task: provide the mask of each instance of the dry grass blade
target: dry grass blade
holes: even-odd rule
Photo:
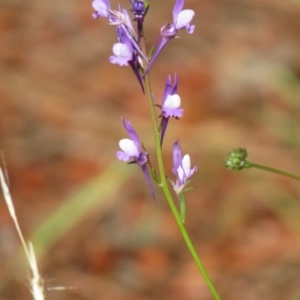
[[[33,296],[34,300],[44,300],[45,298],[43,280],[39,273],[36,259],[33,247],[31,243],[27,246],[23,236],[16,216],[14,207],[11,195],[8,187],[5,181],[3,172],[0,167],[0,180],[4,198],[6,203],[8,207],[9,212],[12,218],[17,231],[19,236],[27,258],[30,266],[31,274],[30,279],[30,284],[31,292]]]

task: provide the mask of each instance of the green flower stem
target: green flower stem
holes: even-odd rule
[[[262,170],[278,174],[291,178],[295,179],[300,181],[300,176],[298,175],[281,170],[273,168],[258,164],[246,161],[249,165],[249,169],[251,167]]]
[[[151,117],[153,125],[154,131],[157,159],[159,168],[160,180],[161,180],[160,184],[166,197],[177,224],[178,225],[182,235],[191,254],[203,277],[215,300],[219,300],[221,299],[216,290],[205,268],[200,259],[190,238],[184,225],[181,220],[179,213],[171,195],[166,178],[163,161],[162,155],[162,151],[160,143],[160,137],[161,133],[158,125],[158,121],[156,116],[151,86],[150,79],[148,73],[145,77],[146,94],[149,102]]]

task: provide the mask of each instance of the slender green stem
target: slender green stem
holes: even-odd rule
[[[161,182],[161,186],[166,197],[169,205],[174,216],[177,224],[178,225],[182,235],[191,254],[203,277],[215,300],[219,300],[221,299],[210,278],[196,251],[194,246],[192,242],[184,225],[181,220],[180,215],[174,202],[169,189],[165,174],[163,160],[162,155],[162,151],[160,143],[160,135],[161,135],[155,111],[154,103],[153,99],[150,78],[148,74],[145,77],[146,93],[148,100],[150,108],[151,117],[153,125],[154,131],[156,149],[160,178]]]
[[[281,170],[266,166],[250,162],[246,162],[251,166],[248,167],[251,167],[266,171],[278,174],[291,178],[295,179],[300,181],[300,176],[298,175]]]

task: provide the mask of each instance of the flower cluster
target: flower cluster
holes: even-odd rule
[[[142,151],[141,142],[136,132],[133,128],[130,122],[123,119],[123,124],[131,139],[124,139],[120,140],[119,145],[122,151],[117,151],[117,156],[119,160],[129,163],[136,163],[142,169],[152,195],[156,203],[154,191],[151,182],[148,170],[147,165],[152,169],[148,153]],[[175,73],[175,82],[172,86],[170,74],[167,78],[166,84],[162,99],[162,104],[157,106],[161,108],[161,117],[162,119],[160,128],[161,140],[161,147],[162,145],[163,139],[167,126],[169,118],[172,117],[178,119],[183,116],[183,110],[180,106],[181,101],[180,97],[177,93],[178,81],[177,75]],[[176,141],[173,146],[173,166],[172,171],[175,176],[176,180],[175,182],[171,181],[174,190],[178,197],[185,191],[185,187],[189,182],[190,177],[197,171],[197,167],[191,168],[189,155],[185,155],[182,157],[179,141]]]
[[[180,29],[185,29],[189,34],[193,33],[195,26],[190,24],[194,15],[194,11],[189,9],[183,10],[184,0],[176,0],[176,1],[173,11],[173,21],[162,26],[160,33],[149,53],[153,53],[150,58],[143,52],[140,45],[141,39],[143,36],[143,28],[144,20],[149,9],[149,0],[130,0],[132,8],[130,9],[134,16],[133,20],[137,22],[137,30],[135,30],[128,12],[120,3],[117,11],[111,9],[109,0],[95,0],[91,3],[94,9],[93,18],[98,19],[96,18],[102,17],[107,19],[109,25],[115,26],[118,43],[113,45],[113,54],[109,59],[111,63],[121,66],[130,66],[132,69],[144,93],[143,79],[162,50],[171,39],[176,37],[177,33]]]
[[[173,10],[173,16],[172,21],[166,24],[161,27],[160,33],[150,51],[151,56],[144,53],[140,44],[143,38],[143,27],[144,21],[149,9],[149,0],[129,0],[131,4],[130,10],[133,14],[133,21],[136,21],[136,31],[133,25],[128,12],[120,3],[117,10],[111,9],[109,0],[93,0],[92,5],[95,10],[93,16],[95,19],[101,17],[106,18],[109,24],[115,26],[118,42],[113,45],[113,55],[110,56],[109,61],[120,66],[130,66],[139,82],[142,89],[144,92],[144,79],[156,59],[170,40],[176,37],[179,30],[184,29],[189,33],[193,33],[195,26],[190,24],[194,16],[194,11],[189,9],[183,9],[184,4],[184,0],[176,0]],[[148,152],[143,148],[139,137],[129,121],[122,118],[123,124],[130,138],[121,139],[119,143],[121,151],[117,151],[117,158],[121,161],[133,164],[137,164],[142,171],[154,200],[156,203],[156,199],[151,180],[151,176],[157,183],[161,183],[152,167]],[[161,104],[152,103],[159,108],[161,121],[159,128],[160,140],[158,147],[162,147],[165,134],[170,118],[180,119],[183,115],[183,110],[181,107],[181,99],[178,93],[178,75],[175,73],[173,81],[171,75],[167,76],[165,87],[162,97]],[[182,156],[180,144],[177,140],[173,146],[173,166],[172,171],[175,177],[174,183],[171,179],[170,181],[179,201],[181,207],[185,206],[183,194],[192,175],[197,171],[197,167],[191,168],[190,157],[189,155]],[[184,223],[184,215],[182,219]]]

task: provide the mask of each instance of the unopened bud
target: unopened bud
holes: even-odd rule
[[[237,148],[239,149],[235,149],[229,152],[229,156],[225,161],[224,163],[227,168],[233,170],[239,171],[245,168],[250,168],[251,166],[252,165],[248,162],[247,161],[247,155],[248,157],[247,150],[244,148]]]

